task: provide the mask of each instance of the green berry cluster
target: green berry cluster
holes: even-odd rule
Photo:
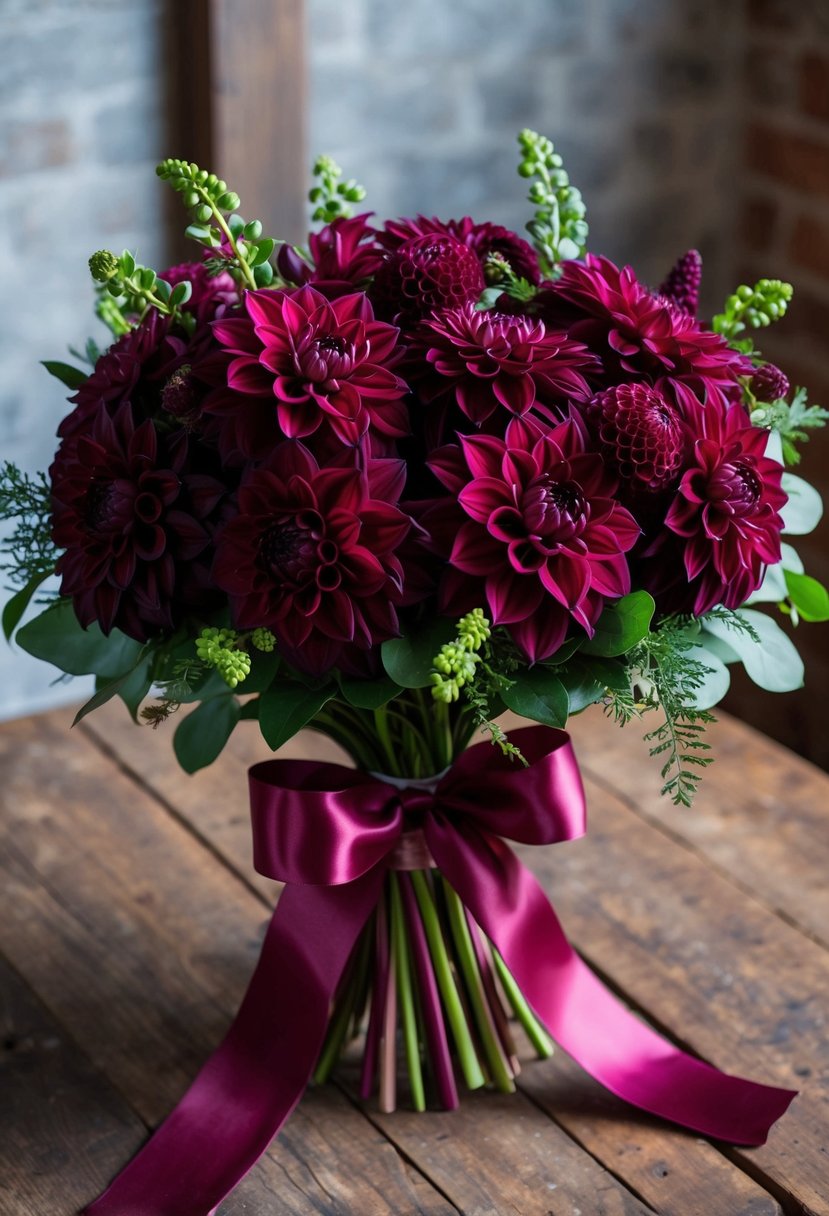
[[[329,156],[319,156],[313,164],[312,173],[316,183],[309,192],[309,200],[314,207],[312,218],[315,222],[330,223],[333,219],[350,217],[353,213],[353,208],[348,204],[362,201],[366,195],[365,189],[353,179],[341,181],[343,170]]]
[[[588,226],[585,218],[586,210],[580,191],[571,184],[562,159],[549,139],[529,129],[525,129],[517,136],[522,157],[517,171],[523,178],[535,178],[529,189],[528,198],[535,208],[535,215],[526,225],[540,258],[545,276],[552,276],[561,260],[580,257],[584,253],[588,234]]]
[[[182,281],[173,287],[158,276],[154,270],[137,264],[133,255],[125,250],[119,257],[105,249],[94,252],[89,259],[90,272],[100,291],[98,314],[117,335],[129,331],[129,317],[142,319],[151,306],[164,315],[174,316],[177,322],[188,329],[192,328],[194,318],[179,311],[189,299],[193,288],[188,281]]]
[[[264,653],[270,653],[274,650],[276,642],[274,634],[268,629],[259,627],[253,630],[251,637],[251,642],[255,649]]]
[[[202,630],[196,641],[196,650],[198,658],[207,665],[216,669],[232,690],[247,677],[251,668],[251,656],[245,651],[237,648],[238,635],[234,629],[207,627]]]
[[[182,195],[185,206],[190,212],[193,221],[186,230],[187,235],[208,248],[228,247],[232,256],[224,261],[222,267],[233,273],[249,288],[266,287],[273,281],[273,269],[269,261],[276,242],[271,238],[262,236],[262,224],[257,220],[246,222],[237,212],[240,205],[239,196],[227,187],[227,183],[193,163],[169,157],[157,166],[156,173],[161,179],[169,182],[174,190]]]
[[[715,316],[712,321],[712,328],[728,340],[748,328],[762,328],[783,317],[793,294],[792,284],[775,279],[760,279],[753,287],[742,285],[726,300],[723,312]]]
[[[474,680],[477,667],[481,660],[479,652],[491,635],[490,622],[479,607],[463,617],[458,624],[458,632],[454,641],[443,645],[433,662],[434,670],[431,674],[432,695],[435,700],[448,704],[459,699],[461,689]]]

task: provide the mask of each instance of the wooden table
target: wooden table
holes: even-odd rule
[[[657,777],[633,726],[622,732],[592,711],[572,725],[592,808],[588,840],[524,853],[545,883],[577,947],[607,982],[672,1038],[725,1069],[802,1091],[763,1149],[743,1150],[713,1144],[639,1115],[605,1093],[559,1052],[552,1061],[526,1063],[517,1095],[464,1094],[459,1112],[385,1115],[356,1099],[347,1073],[333,1085],[310,1092],[265,1157],[221,1209],[223,1216],[448,1214],[739,1216],[829,1213],[829,777],[735,721],[722,719],[714,735],[718,755],[695,811],[678,811],[657,797]],[[0,951],[2,1042],[0,1082],[0,1211],[6,1216],[69,1216],[101,1189],[176,1101],[229,1022],[251,973],[275,889],[251,871],[244,768],[263,753],[254,728],[245,723],[220,763],[192,779],[177,771],[166,733],[135,729],[120,707],[107,707],[70,733],[67,710],[0,726],[3,798]],[[308,735],[293,748],[326,755],[326,742]]]

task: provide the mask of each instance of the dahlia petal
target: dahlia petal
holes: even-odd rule
[[[535,382],[530,374],[511,377],[499,376],[492,382],[492,391],[499,402],[507,409],[519,416],[529,412],[536,400],[536,389]]]
[[[485,588],[487,601],[494,625],[511,624],[528,620],[538,608],[544,597],[542,586],[535,576],[517,574],[500,563],[498,572],[490,574],[486,580]]]
[[[569,614],[557,604],[548,603],[526,620],[512,623],[509,628],[509,632],[516,644],[531,663],[545,661],[557,652],[565,640],[570,622]]]
[[[464,486],[458,495],[458,502],[470,517],[480,523],[486,523],[492,513],[500,507],[512,505],[512,497],[503,481],[492,477],[482,476]]]
[[[474,478],[487,477],[499,478],[501,471],[501,464],[505,449],[503,441],[492,436],[482,435],[474,436],[459,436],[460,442],[467,465]]]
[[[628,594],[631,588],[631,580],[629,568],[624,557],[620,555],[619,557],[597,562],[591,562],[591,590],[612,599],[620,598]]]
[[[321,413],[316,403],[307,399],[290,403],[280,400],[277,405],[277,417],[280,429],[286,437],[296,439],[304,438],[314,433],[319,427],[321,420]]]
[[[481,576],[496,573],[503,566],[503,557],[501,547],[480,524],[467,521],[457,531],[449,560],[451,564],[465,573]]]
[[[584,598],[591,585],[591,568],[589,562],[583,559],[557,558],[552,556],[539,571],[539,578],[544,588],[559,602],[570,611],[576,608]]]

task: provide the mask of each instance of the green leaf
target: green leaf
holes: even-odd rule
[[[696,710],[708,710],[718,704],[726,694],[730,686],[730,674],[723,660],[706,642],[714,639],[705,639],[704,643],[696,643],[687,653],[688,657],[703,664],[707,671],[701,684],[689,689],[689,700]]]
[[[192,294],[192,284],[187,280],[178,282],[173,288],[169,297],[169,303],[172,308],[177,308],[188,302]]]
[[[785,583],[789,598],[802,619],[809,622],[823,622],[829,620],[829,594],[824,586],[817,580],[805,574],[785,571]]]
[[[260,265],[267,261],[271,257],[275,244],[275,240],[269,237],[263,238],[257,242],[253,253],[249,261],[249,265],[254,266]]]
[[[803,662],[792,642],[773,619],[764,613],[749,609],[742,609],[736,614],[751,625],[759,637],[759,643],[746,633],[729,627],[726,622],[715,617],[705,619],[701,642],[708,648],[708,634],[718,639],[741,660],[749,677],[760,687],[773,692],[786,692],[802,687],[804,672]]]
[[[581,653],[606,657],[613,657],[621,655],[628,651],[647,635],[655,607],[653,598],[645,591],[636,591],[609,605],[603,612],[596,626],[593,638],[585,641],[581,647]]]
[[[623,691],[630,687],[630,679],[627,668],[622,663],[595,658],[589,660],[575,658],[563,668],[557,672],[567,692],[569,703],[569,713],[573,715],[602,699],[608,688]]]
[[[242,705],[240,712],[240,720],[258,720],[259,715],[260,697],[253,697]]]
[[[307,724],[336,692],[336,685],[328,684],[321,688],[313,689],[300,684],[284,684],[261,695],[259,703],[259,719],[262,735],[272,750],[277,750]]]
[[[85,383],[88,377],[87,373],[68,364],[58,361],[42,361],[42,365],[50,375],[56,378],[68,388],[75,390]]]
[[[568,693],[561,679],[543,666],[537,665],[514,675],[514,683],[502,691],[503,700],[510,709],[524,717],[552,727],[564,727],[567,721],[569,706]]]
[[[276,651],[266,652],[260,652],[251,647],[251,672],[238,686],[236,692],[241,695],[251,693],[261,693],[268,689],[272,683],[279,667],[280,660]]]
[[[182,768],[190,774],[211,764],[220,754],[237,723],[240,715],[239,704],[235,696],[231,695],[202,703],[182,720],[176,730],[173,741],[174,752]]]
[[[566,663],[570,658],[581,646],[584,640],[583,636],[577,637],[575,636],[566,640],[555,653],[545,660],[545,665],[556,665]]]
[[[106,679],[96,681],[96,693],[78,710],[72,723],[73,727],[89,714],[104,705],[116,695],[120,695],[129,709],[134,720],[137,716],[137,708],[150,686],[149,670],[150,664],[147,658],[137,664],[134,669],[112,680]],[[142,690],[136,702],[136,692],[140,687]],[[135,711],[131,708],[135,704]]]
[[[84,630],[77,620],[71,600],[62,599],[22,627],[16,635],[16,642],[21,648],[35,657],[51,663],[66,673],[73,675],[93,674],[113,678],[133,670],[143,647],[141,643],[132,639],[115,628],[107,638],[95,624]]]
[[[784,523],[783,532],[790,535],[804,535],[813,531],[822,517],[823,505],[821,497],[817,490],[802,478],[790,473],[784,473],[782,477],[782,489],[790,496],[780,513]]]
[[[451,641],[456,635],[457,623],[446,618],[436,618],[425,627],[410,635],[383,643],[381,649],[382,662],[387,673],[401,688],[418,688],[430,686],[434,659],[440,651],[441,646]]]
[[[400,686],[387,677],[372,680],[346,679],[341,680],[341,691],[346,701],[353,706],[363,709],[372,710],[380,708],[402,692]]]
[[[2,619],[2,627],[6,640],[10,641],[14,632],[37,589],[49,575],[51,571],[44,571],[35,575],[19,590],[12,596],[3,608]]]
[[[139,664],[118,689],[118,695],[125,705],[133,721],[138,722],[138,712],[142,702],[149,692],[152,685],[152,662],[149,656],[145,662]]]

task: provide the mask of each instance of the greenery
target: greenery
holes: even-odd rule
[[[751,397],[750,390],[746,389],[752,424],[770,429],[780,435],[784,463],[791,466],[800,462],[801,457],[796,445],[809,440],[811,430],[824,427],[829,419],[829,411],[818,405],[809,404],[807,389],[797,388],[790,403],[782,399],[769,404],[758,403]]]
[[[571,184],[562,159],[549,139],[529,129],[524,129],[518,136],[521,158],[518,169],[519,176],[534,179],[527,195],[535,209],[534,216],[526,225],[538,253],[543,276],[547,278],[555,277],[559,261],[580,257],[585,251],[588,233],[585,204],[578,189]]]
[[[12,525],[0,550],[0,569],[16,592],[4,607],[2,624],[6,637],[10,638],[32,598],[46,578],[53,573],[59,553],[51,537],[51,497],[49,481],[44,473],[29,475],[7,460],[0,467],[0,522]]]
[[[732,339],[747,328],[762,328],[784,316],[793,294],[792,285],[777,279],[759,279],[753,288],[743,284],[726,299],[723,312],[714,316],[712,320],[712,329],[727,339]]]
[[[127,250],[118,257],[107,250],[99,250],[89,258],[90,273],[99,287],[99,300],[108,298],[108,307],[99,310],[99,316],[117,333],[127,332],[133,323],[140,324],[150,308],[173,318],[176,323],[189,331],[195,324],[193,316],[182,311],[182,307],[190,298],[192,287],[188,281],[183,281],[172,287],[157,275],[154,270],[137,264],[133,255]]]
[[[349,204],[362,201],[366,196],[365,188],[353,179],[341,180],[343,172],[339,165],[329,156],[319,156],[315,161],[312,168],[312,174],[315,183],[309,191],[309,200],[313,207],[312,221],[327,224],[336,219],[350,217],[353,213],[353,209]]]

